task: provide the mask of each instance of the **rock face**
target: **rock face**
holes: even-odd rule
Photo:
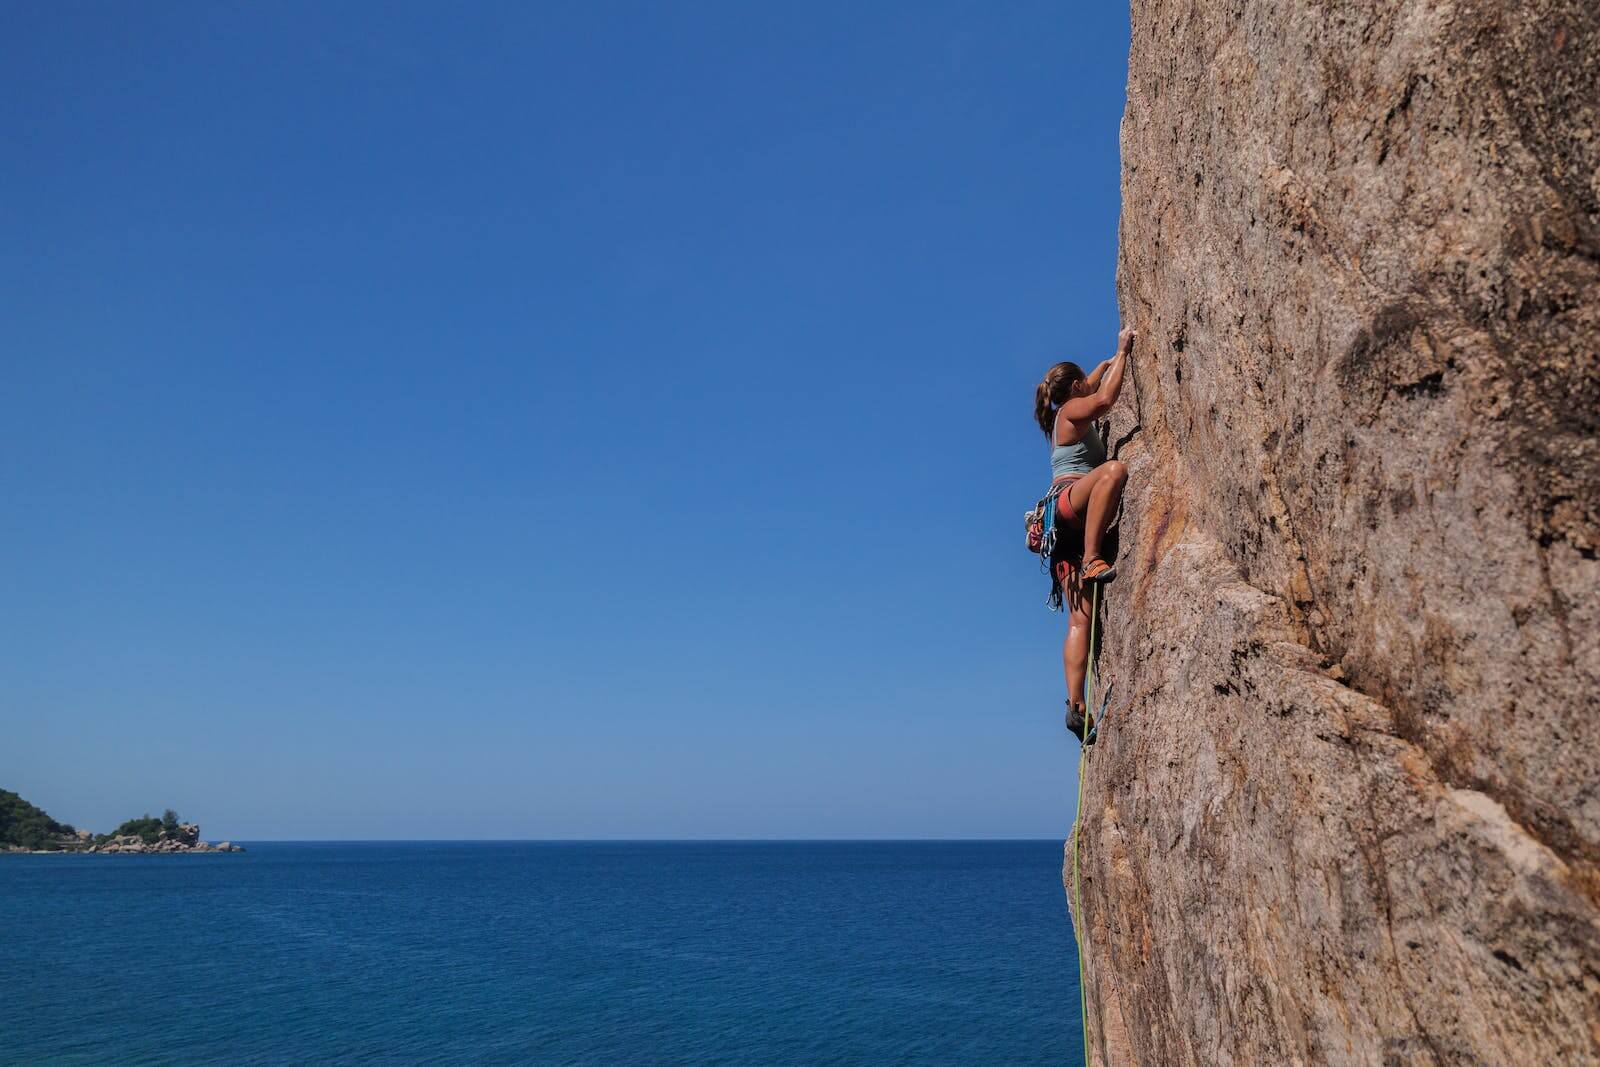
[[[1132,384],[1110,429],[1131,472],[1116,583],[1107,597],[1100,671],[1115,681],[1114,722],[1088,757],[1080,855],[1091,1062],[1113,1064],[1484,1064],[1600,1062],[1600,236],[1600,9],[1586,0],[1404,3],[1134,0],[1124,157],[1119,294],[1123,321],[1139,329]]]

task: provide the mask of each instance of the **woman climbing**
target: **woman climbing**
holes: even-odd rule
[[[1036,390],[1036,418],[1043,432],[1050,437],[1053,481],[1049,498],[1060,534],[1051,566],[1069,616],[1069,628],[1062,651],[1068,691],[1067,726],[1082,741],[1093,736],[1084,694],[1090,628],[1088,584],[1112,581],[1116,575],[1114,564],[1101,556],[1101,543],[1120,502],[1127,477],[1126,467],[1119,460],[1107,460],[1104,444],[1093,423],[1113,406],[1121,393],[1126,361],[1135,339],[1134,331],[1125,328],[1119,334],[1116,354],[1086,376],[1076,363],[1062,362],[1050,368]]]

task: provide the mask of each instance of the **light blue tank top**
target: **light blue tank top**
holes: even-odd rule
[[[1066,476],[1087,474],[1106,460],[1106,455],[1103,442],[1095,428],[1091,425],[1083,437],[1077,442],[1069,444],[1054,444],[1055,435],[1053,430],[1051,437],[1053,445],[1051,453],[1052,481]]]

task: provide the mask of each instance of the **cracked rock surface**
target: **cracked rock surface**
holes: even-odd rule
[[[1080,854],[1091,1061],[1113,1065],[1600,1063],[1600,368],[1600,9],[1588,2],[1133,2],[1118,290],[1123,321],[1139,331],[1129,392],[1111,430],[1131,471],[1116,582],[1107,596],[1100,670],[1116,686],[1115,716],[1088,759]]]

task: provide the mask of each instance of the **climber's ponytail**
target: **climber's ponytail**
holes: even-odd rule
[[[1035,416],[1042,431],[1049,436],[1053,431],[1056,412],[1060,405],[1072,396],[1077,385],[1085,379],[1084,371],[1076,364],[1071,362],[1061,362],[1050,368],[1036,389]]]
[[[1049,434],[1053,426],[1053,407],[1049,398],[1049,383],[1048,377],[1036,387],[1035,416],[1042,431]]]

